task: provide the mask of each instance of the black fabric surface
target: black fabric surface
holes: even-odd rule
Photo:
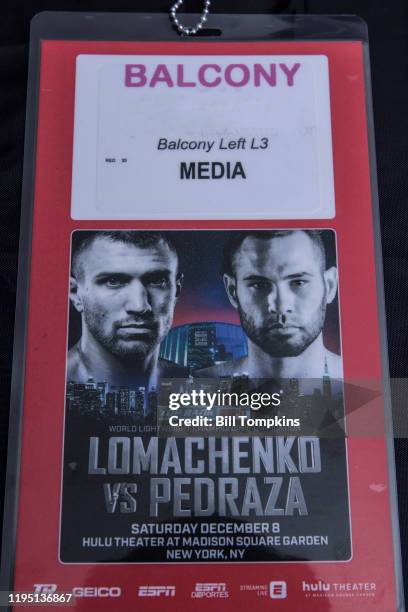
[[[239,0],[213,0],[212,12],[283,12],[304,12],[308,14],[357,14],[365,19],[369,27],[380,206],[382,232],[390,371],[392,377],[408,377],[408,92],[408,3],[404,0],[311,0],[300,1],[270,0],[243,2]],[[0,280],[1,284],[0,307],[0,526],[2,521],[2,497],[5,473],[17,265],[24,127],[29,21],[35,13],[44,10],[129,11],[167,11],[171,3],[163,0],[139,1],[120,0],[110,1],[51,0],[40,2],[2,2],[0,6]],[[404,573],[408,584],[408,440],[400,439],[395,442],[400,520]],[[200,11],[202,4],[197,0],[187,3],[187,10]]]

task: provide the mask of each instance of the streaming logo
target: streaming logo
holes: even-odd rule
[[[285,599],[287,596],[287,583],[284,581],[272,581],[269,585],[269,592],[270,598],[275,599]]]

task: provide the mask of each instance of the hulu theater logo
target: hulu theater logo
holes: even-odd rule
[[[287,596],[287,585],[285,581],[272,581],[269,585],[269,594],[271,599],[285,599]]]

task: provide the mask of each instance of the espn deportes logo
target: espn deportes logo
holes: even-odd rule
[[[164,586],[162,585],[158,586],[142,585],[144,586],[139,586],[138,591],[138,597],[175,597],[176,587],[174,586]]]
[[[287,583],[284,581],[271,581],[269,585],[269,592],[270,598],[275,599],[283,599],[287,598]]]
[[[191,594],[191,598],[228,598],[229,594],[226,588],[226,583],[196,583],[195,589]]]

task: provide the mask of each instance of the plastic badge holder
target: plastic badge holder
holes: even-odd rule
[[[68,601],[74,608],[127,610],[134,605],[170,610],[223,605],[237,610],[255,603],[261,610],[275,603],[293,610],[403,609],[402,586],[389,395],[368,46],[365,23],[354,17],[211,15],[207,29],[194,38],[180,38],[169,26],[168,15],[60,13],[42,13],[32,20],[19,275],[2,567],[2,589],[28,594],[39,604]],[[279,397],[279,407],[226,407],[220,395],[212,412],[205,406],[170,411],[171,392],[236,392],[254,405],[258,379]],[[180,430],[168,417],[211,417],[214,423]],[[243,285],[242,266],[255,266]],[[241,430],[229,419],[242,416]],[[299,417],[300,429],[285,419]],[[19,603],[14,594],[1,603]]]

